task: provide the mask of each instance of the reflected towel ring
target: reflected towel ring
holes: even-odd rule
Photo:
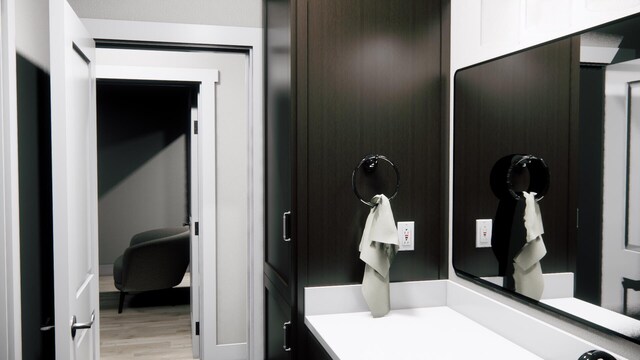
[[[513,175],[518,168],[529,168],[529,185],[527,191],[536,193],[535,197],[536,201],[540,201],[546,194],[549,189],[550,183],[550,176],[549,169],[544,159],[532,155],[518,154],[512,154],[499,159],[494,165],[491,172],[490,179],[491,187],[495,195],[500,199],[509,197],[519,201],[521,197],[521,193],[514,190]]]
[[[375,207],[377,205],[365,200],[364,200],[358,191],[356,185],[356,175],[359,169],[363,166],[363,170],[367,173],[371,173],[375,171],[378,164],[378,160],[383,160],[389,163],[393,168],[395,172],[397,179],[395,191],[388,199],[390,200],[394,198],[397,194],[399,189],[400,183],[399,171],[396,165],[386,157],[383,155],[368,155],[363,158],[358,165],[353,171],[352,176],[352,184],[353,190],[358,199],[363,203],[371,207]]]

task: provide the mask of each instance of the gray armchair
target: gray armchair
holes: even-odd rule
[[[124,254],[117,258],[114,264],[113,273],[115,287],[120,290],[120,296],[118,313],[122,312],[126,293],[133,292],[165,289],[174,287],[182,281],[190,260],[190,234],[189,227],[180,227],[176,228],[165,228],[146,231],[133,236],[130,242],[130,246],[125,250]]]

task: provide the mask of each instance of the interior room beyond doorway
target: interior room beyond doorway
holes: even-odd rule
[[[177,228],[189,223],[190,213],[190,152],[191,110],[195,103],[196,87],[187,83],[178,83],[100,80],[97,89],[98,137],[99,248],[100,260],[101,352],[103,359],[193,359],[191,337],[189,275],[188,270],[180,284],[171,288],[127,294],[122,313],[118,313],[119,290],[114,286],[113,266],[127,249],[134,235],[152,229]],[[167,263],[154,265],[165,268]]]

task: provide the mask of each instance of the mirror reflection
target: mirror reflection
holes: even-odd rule
[[[640,58],[640,17],[632,17],[576,35],[460,70],[455,75],[454,91],[453,264],[458,274],[587,322],[591,325],[640,343]]]

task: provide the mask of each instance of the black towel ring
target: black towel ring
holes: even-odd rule
[[[356,185],[356,176],[358,169],[364,165],[364,171],[367,173],[371,173],[375,171],[378,164],[378,160],[383,160],[389,163],[393,168],[395,172],[397,179],[395,191],[388,199],[390,200],[394,198],[397,194],[399,189],[400,183],[399,171],[396,165],[386,157],[383,155],[369,155],[364,157],[353,171],[352,176],[352,184],[353,190],[358,199],[363,203],[371,207],[375,207],[377,205],[365,200],[364,200],[358,191]]]
[[[538,201],[542,200],[548,191],[550,184],[550,176],[549,169],[544,159],[535,156],[526,154],[512,154],[499,159],[494,165],[491,171],[490,182],[492,190],[498,199],[511,198],[517,201],[521,199],[522,193],[514,191],[513,176],[514,172],[518,169],[527,167],[529,169],[530,181],[527,192],[536,192],[535,199]]]

